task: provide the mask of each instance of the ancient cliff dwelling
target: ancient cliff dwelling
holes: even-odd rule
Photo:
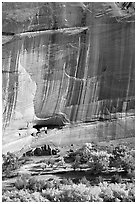
[[[58,154],[59,148],[68,148],[87,143],[106,144],[113,144],[122,141],[134,144],[135,128],[135,20],[135,2],[48,2],[2,2],[2,101],[3,118],[2,127],[3,132],[2,141],[2,154],[13,153],[20,157],[23,155],[35,156],[42,155],[42,151],[47,151],[47,154]]]

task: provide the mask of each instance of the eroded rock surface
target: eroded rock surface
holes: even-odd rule
[[[9,3],[3,3],[3,29],[4,43],[2,48],[3,68],[2,67],[3,75],[3,132],[5,135],[7,130],[16,129],[27,126],[30,121],[35,125],[39,123],[45,125],[51,124],[56,125],[61,125],[68,123],[90,122],[95,120],[116,118],[120,116],[124,113],[126,117],[130,113],[134,114],[134,92],[135,70],[134,66],[135,62],[134,48],[135,42],[134,7],[129,7],[127,12],[125,8],[127,5],[121,9],[121,5],[114,3],[93,2],[87,3],[50,3],[52,2],[44,3],[40,2],[34,3],[16,3],[11,2]]]

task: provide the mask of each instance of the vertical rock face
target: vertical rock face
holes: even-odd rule
[[[4,129],[15,126],[17,128],[32,121],[36,124],[40,121],[46,124],[85,122],[114,117],[119,113],[134,112],[134,51],[135,38],[134,17],[132,10],[127,13],[114,3],[96,3],[3,3],[3,31],[4,35],[14,34],[13,38],[7,42],[3,44],[3,125]]]

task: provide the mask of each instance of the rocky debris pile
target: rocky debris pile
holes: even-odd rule
[[[30,135],[36,137],[40,136],[40,134],[44,134],[42,133],[47,134],[47,127],[35,128],[32,126],[33,127],[29,126],[26,128],[22,128],[17,131],[17,133],[19,136],[20,137],[24,137]]]
[[[44,156],[53,155],[57,155],[59,153],[59,149],[57,148],[53,148],[49,146],[51,145],[42,145],[44,146],[37,147],[30,150],[23,154],[23,156]]]

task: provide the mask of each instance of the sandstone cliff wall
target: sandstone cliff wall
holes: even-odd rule
[[[134,114],[134,105],[135,57],[134,53],[135,37],[134,16],[131,9],[128,14],[113,3],[101,3],[96,3],[3,3],[3,33],[4,43],[2,49],[2,69],[3,73],[2,77],[3,95],[3,133],[5,134],[6,130],[12,130],[27,126],[28,123],[49,125],[47,124],[57,124],[89,122],[102,119],[109,119],[128,116],[130,114]]]

